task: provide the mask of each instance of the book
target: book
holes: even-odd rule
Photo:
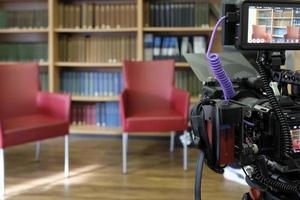
[[[60,61],[79,62],[101,62],[114,63],[121,62],[124,60],[136,60],[136,36],[134,35],[115,36],[105,35],[91,35],[93,34],[84,36],[80,35],[64,35],[60,36],[59,41],[59,57]]]
[[[147,34],[145,34],[144,39],[144,60],[153,60],[153,34],[149,33]]]

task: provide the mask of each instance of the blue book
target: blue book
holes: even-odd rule
[[[155,57],[157,57],[161,56],[161,37],[159,36],[155,36],[154,40],[153,55],[155,60]]]
[[[61,91],[65,93],[66,91],[66,72],[64,71],[62,71],[61,76],[61,81],[62,79],[61,84]]]
[[[110,120],[111,118],[110,114],[110,110],[109,103],[111,102],[106,102],[104,103],[105,107],[105,115],[106,125],[107,127],[111,127],[110,121],[111,122]]]
[[[120,73],[117,72],[113,73],[113,77],[114,81],[113,86],[114,90],[113,88],[113,95],[115,96],[119,95],[119,74]]]
[[[93,76],[94,84],[94,96],[99,96],[99,83],[98,76],[99,72],[94,72]]]
[[[76,71],[75,76],[75,91],[76,95],[80,95],[80,72]]]
[[[84,96],[89,96],[89,81],[88,83],[89,73],[88,72],[84,72]]]
[[[105,72],[103,74],[103,80],[102,78],[103,84],[103,90],[104,90],[103,94],[104,96],[108,96],[109,92],[108,94],[108,74],[109,73]]]
[[[119,87],[119,93],[121,93],[124,87],[124,83],[123,74],[121,73],[119,73],[119,85],[120,89]]]
[[[115,101],[113,105],[114,111],[114,127],[118,127],[118,103],[116,102]]]
[[[121,121],[120,110],[119,103],[116,103],[116,127],[120,127],[121,125]]]
[[[111,114],[111,127],[115,127],[116,121],[115,123],[116,118],[115,117],[116,113],[115,112],[115,102],[111,102],[110,104]]]
[[[77,92],[78,88],[77,87],[77,72],[75,71],[73,71],[72,76],[72,89],[73,95],[78,95]]]
[[[71,87],[70,80],[70,72],[68,72],[70,71],[66,72],[66,93],[71,94],[71,92],[70,85]]]
[[[74,72],[70,71],[69,71],[68,75],[69,73],[68,80],[68,88],[69,94],[71,94],[72,96],[73,92],[73,86],[72,88],[73,84],[72,86],[73,82],[73,73]]]
[[[80,76],[79,80],[80,94],[82,96],[84,96],[84,87],[85,89],[84,85],[85,87],[84,82],[84,76],[85,76],[84,72],[80,71],[82,72],[79,72]]]
[[[101,126],[101,118],[100,107],[100,103],[96,103],[96,124],[97,126]]]
[[[89,78],[88,76],[89,82],[89,96],[94,96],[94,92],[93,94],[94,88],[94,83],[93,76],[93,72],[89,72]]]
[[[105,127],[106,127],[106,119],[107,121],[106,116],[106,110],[105,103],[101,103],[101,116],[102,126]]]
[[[110,121],[111,119],[110,126],[113,127],[114,127],[115,123],[115,114],[114,105],[115,103],[114,102],[110,102]]]
[[[108,94],[109,96],[113,96],[113,74],[114,73],[110,72],[108,74]]]
[[[106,109],[107,125],[108,127],[112,127],[113,125],[113,113],[112,106],[113,102],[108,102],[106,105]]]
[[[99,96],[104,96],[103,81],[103,73],[101,72],[98,73],[98,77],[99,91]]]

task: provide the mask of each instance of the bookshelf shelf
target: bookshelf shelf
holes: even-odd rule
[[[101,127],[89,125],[82,125],[80,126],[76,125],[72,125],[70,128],[70,133],[73,134],[82,134],[99,135],[121,135],[122,131],[121,128],[111,128]]]
[[[120,28],[102,29],[91,29],[73,28],[56,28],[55,31],[57,33],[116,33],[121,32],[119,33],[126,32],[137,32],[138,30],[138,28],[134,27],[132,28]]]
[[[213,31],[213,27],[147,27],[143,28],[143,31],[148,32],[201,32],[211,32]],[[217,30],[219,31],[222,29],[220,28]]]
[[[122,65],[122,63],[89,63],[73,62],[57,62],[56,61],[55,66],[60,67],[93,67],[110,68],[114,68],[121,67]]]
[[[118,101],[119,99],[119,97],[117,96],[105,96],[101,97],[93,96],[72,96],[72,101],[83,102],[107,102]]]
[[[275,17],[272,19],[278,19],[279,20],[283,19],[284,20],[289,20],[293,18],[291,17]]]
[[[257,19],[270,19],[271,21],[272,17],[257,17]]]
[[[273,28],[278,28],[287,29],[287,26],[273,26]],[[270,25],[270,27],[271,27],[271,26]]]
[[[20,62],[30,62],[28,61],[0,61],[0,64],[12,64]],[[43,67],[48,66],[49,66],[49,63],[47,62],[38,62],[39,66]]]
[[[190,66],[188,63],[184,62],[176,62],[175,65],[175,67],[180,68],[189,68]]]
[[[34,28],[30,29],[24,28],[9,28],[5,29],[0,29],[0,34],[12,33],[16,33],[20,34],[25,33],[48,33],[49,31],[49,29],[45,28]]]

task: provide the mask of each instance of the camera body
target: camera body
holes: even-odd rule
[[[277,170],[285,173],[297,171],[300,171],[294,163],[289,163],[290,159],[283,154],[284,140],[281,136],[281,132],[280,125],[277,120],[273,109],[265,95],[259,78],[245,78],[234,81],[234,86],[237,93],[235,97],[229,102],[223,101],[222,91],[217,82],[215,81],[206,82],[203,88],[203,99],[210,103],[203,106],[205,118],[198,118],[192,117],[192,120],[204,120],[206,125],[210,144],[216,161],[215,166],[227,165],[236,162],[243,166],[251,165],[255,163],[255,156],[259,155],[264,155],[276,163]],[[298,94],[294,94],[291,96],[278,96],[277,98],[281,109],[288,121],[292,142],[292,152],[293,161],[300,164],[300,100]],[[198,132],[194,132],[196,138],[201,138]]]

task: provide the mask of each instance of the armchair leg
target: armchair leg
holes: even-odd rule
[[[40,159],[40,153],[41,143],[39,140],[37,143],[36,141],[36,146],[35,157],[35,161],[39,161]]]
[[[5,169],[4,154],[4,149],[1,148],[0,151],[0,198],[2,199],[4,197],[5,193]]]
[[[64,143],[65,152],[64,167],[64,177],[67,178],[69,177],[69,135],[65,135],[65,142],[64,140],[65,144]]]
[[[170,152],[174,152],[175,138],[175,131],[172,131],[170,137]]]
[[[188,169],[188,145],[187,144],[183,144],[183,168],[186,172]]]
[[[183,146],[183,167],[185,171],[188,169],[188,145],[192,144],[191,143],[191,141],[190,134],[186,131],[184,131],[184,134],[180,136],[180,139]]]
[[[123,174],[127,174],[127,159],[128,143],[128,133],[123,133],[122,136],[122,163],[123,167],[122,165],[122,170]]]

